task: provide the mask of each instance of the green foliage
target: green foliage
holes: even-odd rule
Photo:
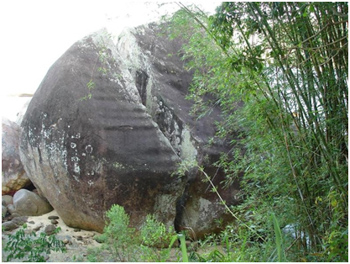
[[[274,228],[275,238],[276,248],[278,256],[278,262],[280,262],[285,261],[285,257],[284,253],[283,244],[282,233],[277,219],[274,213],[271,214],[271,219],[273,223]]]
[[[142,253],[141,260],[146,261],[161,261],[159,262],[167,261],[170,255],[171,245],[168,247],[172,240],[176,235],[176,234],[172,227],[167,230],[164,224],[155,219],[154,215],[147,215],[145,223],[141,227],[140,232],[141,240],[142,242],[140,246]]]
[[[140,231],[142,240],[142,244],[146,245],[147,246],[153,246],[164,247],[164,245],[168,245],[175,233],[175,231],[171,228],[170,227],[168,231],[164,224],[156,220],[154,216],[152,215],[147,215],[146,220]]]
[[[17,260],[22,260],[28,262],[45,262],[45,254],[50,254],[51,251],[56,251],[66,252],[66,249],[64,243],[56,238],[55,234],[59,232],[60,228],[57,228],[52,235],[48,236],[44,233],[42,233],[37,237],[36,233],[26,234],[25,232],[26,224],[15,233],[8,236],[9,240],[6,245],[4,249],[5,252],[8,252],[8,257],[7,255],[6,261]]]
[[[102,235],[98,236],[98,241],[103,245],[99,248],[89,249],[88,260],[93,262],[110,261],[155,261],[163,262],[169,260],[172,248],[177,239],[183,239],[171,228],[167,229],[164,224],[155,219],[153,215],[148,215],[144,223],[138,231],[129,227],[129,217],[122,206],[117,205],[113,205],[110,210],[106,213],[108,220]],[[186,261],[187,255],[185,240],[183,242],[181,247],[182,253],[182,259]]]
[[[124,208],[118,205],[113,205],[109,211],[107,211],[106,215],[108,219],[108,223],[105,227],[104,232],[108,239],[109,248],[112,252],[117,261],[136,261],[136,254],[137,250],[136,246],[137,242],[133,237],[135,230],[129,227],[129,216],[125,212]]]
[[[180,246],[182,254],[183,259],[181,260],[184,262],[188,262],[188,257],[186,245],[185,236],[184,234],[178,234],[177,237],[179,238],[180,242]]]
[[[223,155],[217,165],[225,171],[227,179],[223,184],[227,186],[240,179],[244,202],[231,211],[240,219],[239,226],[246,231],[249,238],[256,236],[257,230],[263,230],[265,238],[263,244],[270,254],[264,261],[273,260],[276,253],[279,259],[299,260],[337,260],[347,261],[347,234],[348,196],[347,192],[348,178],[347,172],[348,134],[348,61],[347,40],[348,26],[346,20],[348,9],[348,3],[279,3],[227,2],[218,7],[216,15],[208,17],[196,7],[183,7],[172,19],[169,28],[171,38],[182,37],[188,40],[182,51],[188,68],[195,73],[188,98],[194,101],[192,113],[199,118],[209,113],[214,105],[221,107],[223,119],[218,125],[218,136],[231,141],[232,151]],[[280,225],[295,224],[297,237],[285,240],[289,243],[282,250],[281,235],[276,228],[272,230],[265,224],[271,222],[270,210],[276,212],[272,222]],[[242,171],[245,177],[240,178]]]

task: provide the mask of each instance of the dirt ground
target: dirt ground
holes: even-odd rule
[[[98,232],[81,230],[72,228],[67,226],[61,219],[57,219],[58,223],[54,226],[62,228],[56,236],[59,239],[65,241],[66,245],[67,252],[63,253],[57,252],[53,252],[48,256],[46,261],[51,262],[60,262],[83,261],[86,259],[87,251],[88,247],[98,247],[101,245],[93,239],[94,236],[99,234]],[[28,217],[27,223],[27,227],[28,233],[35,229],[37,235],[44,231],[45,227],[52,224],[49,218],[51,216],[58,216],[57,212],[54,210],[49,213],[41,216],[32,216]],[[3,249],[5,245],[8,240],[8,234],[13,234],[19,229],[16,229],[12,231],[2,231],[2,249]],[[7,254],[2,250],[2,261],[6,261]]]
[[[89,249],[95,249],[101,246],[101,244],[94,240],[94,236],[99,235],[99,232],[82,230],[69,227],[59,218],[54,226],[62,228],[55,237],[65,242],[67,251],[63,253],[61,252],[53,252],[46,256],[46,262],[88,262],[88,257],[87,259]],[[36,216],[28,217],[26,233],[36,230],[37,237],[42,232],[44,232],[45,227],[52,224],[49,218],[51,216],[59,216],[55,210],[47,214],[40,216]],[[19,230],[17,229],[10,231],[2,231],[2,261],[6,261],[8,253],[4,251],[4,247],[7,243],[9,234],[13,234]],[[179,261],[181,258],[181,253],[178,247],[171,250],[169,261]],[[114,261],[107,251],[100,251],[99,259],[103,258],[103,261]],[[207,250],[209,252],[214,249],[210,247],[205,249],[198,249],[197,253],[203,253]],[[188,241],[187,249],[191,251],[196,242],[191,243]],[[11,260],[14,262],[21,262],[24,260]],[[222,251],[221,246],[218,250]]]

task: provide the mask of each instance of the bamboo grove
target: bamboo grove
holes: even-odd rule
[[[274,212],[282,226],[293,225],[296,236],[284,249],[285,253],[299,252],[299,260],[306,256],[306,260],[347,261],[348,198],[348,2],[266,2],[262,3],[248,2],[227,2],[219,6],[215,14],[209,17],[196,7],[188,7],[181,4],[182,9],[174,16],[168,29],[173,37],[179,36],[189,39],[183,51],[183,57],[194,76],[189,98],[195,102],[193,113],[199,116],[210,113],[210,107],[214,104],[221,106],[224,119],[218,125],[218,136],[232,141],[232,151],[223,155],[217,165],[226,171],[227,177],[225,184],[229,184],[243,172],[241,179],[243,203],[237,210],[254,212],[258,216],[246,221],[252,221],[268,234],[268,212]]]

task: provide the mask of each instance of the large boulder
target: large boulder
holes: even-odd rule
[[[220,184],[224,179],[224,174],[210,164],[218,160],[220,153],[229,151],[229,145],[219,140],[212,140],[215,134],[215,121],[220,121],[220,110],[214,107],[212,113],[199,120],[189,114],[193,103],[185,99],[193,74],[185,69],[184,64],[178,54],[185,40],[181,39],[169,40],[161,31],[158,25],[152,24],[125,31],[114,44],[106,31],[97,32],[77,42],[52,66],[32,99],[22,123],[21,158],[32,181],[51,203],[66,224],[76,227],[101,231],[105,222],[104,213],[113,204],[121,204],[130,215],[131,224],[137,228],[144,220],[146,215],[151,213],[167,225],[175,225],[175,229],[190,228],[199,237],[224,227],[217,226],[218,220],[231,221],[232,217],[227,214],[217,195],[211,192],[210,184],[203,182],[204,177],[194,165],[183,178],[172,176],[181,160],[189,164],[198,164],[204,167],[228,205],[237,204],[235,196],[239,190],[238,183],[224,190]]]
[[[35,193],[25,189],[21,189],[14,194],[13,199],[13,203],[15,212],[19,215],[24,216],[39,216],[48,213],[53,210],[52,206],[43,198],[38,195]]]
[[[20,125],[23,119],[25,113],[28,107],[31,100],[32,96],[31,94],[23,94],[19,95],[20,100],[21,99],[25,99],[25,101],[22,105],[21,108],[17,114],[16,122],[19,126]]]
[[[121,204],[130,215],[131,224],[136,227],[142,224],[147,214],[152,214],[168,225],[172,225],[176,214],[175,206],[176,200],[184,187],[182,180],[171,175],[180,159],[168,141],[139,100],[135,84],[127,86],[120,69],[121,61],[117,54],[113,43],[104,29],[75,43],[50,69],[31,100],[22,122],[23,130],[21,140],[21,157],[31,181],[47,199],[67,225],[89,230],[102,231],[105,224],[105,212],[114,204]]]
[[[206,177],[196,169],[196,164],[205,168],[205,172],[209,177],[228,206],[235,205],[239,202],[238,195],[240,189],[238,181],[233,183],[229,188],[224,188],[223,183],[225,176],[223,171],[213,166],[214,162],[218,161],[221,153],[228,153],[232,147],[226,142],[215,137],[216,129],[215,123],[221,119],[219,107],[212,107],[211,112],[200,119],[189,114],[193,105],[192,101],[186,99],[193,76],[192,72],[187,70],[181,57],[181,49],[186,40],[178,38],[172,41],[166,35],[166,25],[151,24],[127,30],[118,39],[117,46],[119,54],[123,58],[124,64],[134,77],[131,82],[135,83],[142,101],[150,114],[183,162],[187,165],[189,171],[186,177],[186,187],[177,202],[177,216],[175,220],[175,227],[179,230],[186,228],[194,231],[196,237],[202,237],[208,233],[222,230],[227,222],[233,220],[222,204],[217,194],[212,192],[212,187],[210,183],[205,181]],[[205,98],[209,100],[214,98]]]
[[[3,117],[2,122],[2,195],[13,195],[17,191],[32,184],[26,173],[20,159],[19,152],[20,128],[17,124]]]

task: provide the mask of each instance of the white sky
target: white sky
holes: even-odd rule
[[[74,43],[85,36],[106,26],[114,32],[120,31],[125,27],[135,26],[149,22],[173,9],[177,6],[174,2],[170,5],[170,1],[132,1],[108,0],[1,0],[0,5],[0,32],[1,36],[0,47],[1,54],[0,63],[0,77],[1,115],[15,121],[16,115],[21,109],[23,104],[28,99],[9,96],[24,93],[34,93],[52,64]],[[214,0],[204,1],[197,0],[195,1],[183,1],[183,3],[194,3],[207,11],[213,12],[221,1]],[[160,2],[169,4],[159,6]]]
[[[1,35],[0,48],[2,55],[0,60],[1,70],[1,95],[24,93],[34,93],[50,66],[76,41],[88,34],[107,26],[116,28],[141,24],[163,11],[155,1],[144,2],[140,1],[99,0],[4,0],[0,2],[0,21]],[[197,1],[196,5],[204,5],[213,11],[220,1]]]

